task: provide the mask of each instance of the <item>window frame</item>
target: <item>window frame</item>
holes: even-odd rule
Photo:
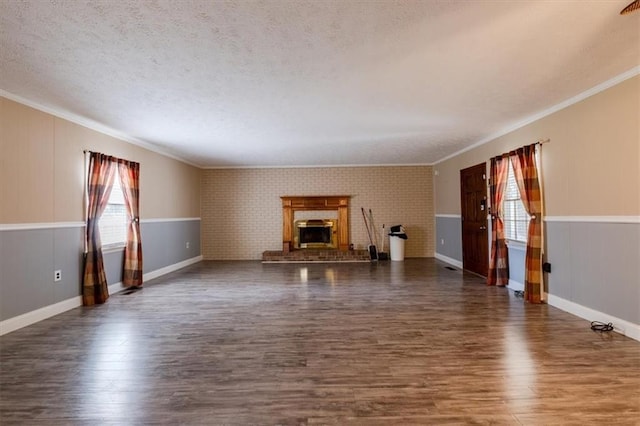
[[[101,247],[103,251],[116,251],[125,248],[127,241],[127,227],[128,213],[124,199],[124,195],[122,192],[118,167],[116,167],[113,185],[112,186],[109,201],[98,222],[98,226],[100,230],[101,240]],[[123,238],[121,241],[106,243],[103,242],[103,237],[107,233],[103,232],[102,220],[110,205],[124,206],[124,214],[123,227],[124,231]],[[113,197],[115,197],[117,202],[112,202]]]
[[[502,208],[503,212],[504,235],[506,243],[515,243],[514,246],[522,245],[526,245],[528,236],[528,227],[530,219],[530,215],[526,212],[515,178],[515,172],[510,161],[508,167],[508,174]],[[519,236],[517,223],[525,223],[525,228],[524,235]],[[518,210],[526,216],[526,219],[519,218],[518,214]],[[509,231],[515,231],[514,235]]]

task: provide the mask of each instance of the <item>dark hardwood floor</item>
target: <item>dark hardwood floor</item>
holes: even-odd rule
[[[377,424],[640,425],[640,343],[614,333],[600,334],[590,330],[588,322],[546,305],[528,305],[504,288],[487,287],[480,278],[449,270],[433,259],[409,259],[404,262],[329,264],[262,264],[258,262],[203,262],[148,283],[143,291],[113,295],[105,306],[78,308],[0,338],[0,424],[50,425],[149,424]]]

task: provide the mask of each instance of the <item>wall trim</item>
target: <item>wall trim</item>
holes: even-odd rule
[[[178,218],[160,218],[144,219],[140,219],[140,223],[150,223],[169,222],[190,221],[201,221],[201,217],[182,217]]]
[[[572,222],[595,223],[640,223],[640,215],[636,216],[545,216],[544,219],[545,222]]]
[[[462,262],[444,255],[437,253],[436,252],[434,257],[436,258],[436,259],[449,264],[456,267],[460,269],[463,269],[463,264]]]
[[[68,228],[85,228],[85,222],[79,221],[73,221],[71,222],[61,222],[39,223],[28,223],[0,224],[0,231],[29,230],[49,229]],[[190,221],[201,221],[201,217],[182,217],[178,218],[163,218],[141,219],[139,223],[150,223]]]
[[[513,250],[522,251],[526,251],[527,245],[526,243],[520,241],[508,240],[507,239],[506,245],[508,249]]]
[[[435,214],[435,217],[438,218],[455,218],[459,219],[461,218],[461,214]]]
[[[64,228],[68,228],[85,227],[85,222],[52,222],[50,223],[26,223],[4,224],[0,224],[0,231],[26,230],[49,229]]]
[[[197,256],[174,264],[143,274],[143,281],[148,281],[161,276],[169,273],[183,268],[199,262],[203,260],[203,255]]]
[[[640,341],[640,325],[632,323],[628,321],[617,318],[613,316],[576,303],[548,293],[547,303],[552,306],[589,321],[599,321],[605,323],[612,323],[615,331],[632,339]]]
[[[202,261],[202,255],[200,255],[168,266],[160,269],[143,274],[143,282],[149,281],[153,279],[169,273],[183,268]],[[127,289],[127,287],[123,287],[121,281],[116,283],[109,285],[109,294],[115,294],[122,291]]]
[[[110,127],[68,111],[65,111],[58,108],[44,105],[6,91],[0,88],[0,96],[29,107],[46,113],[58,118],[74,123],[95,131],[101,133],[161,155],[181,162],[198,168],[202,168],[202,166],[187,160],[171,153],[159,146],[131,136],[116,130]]]
[[[223,166],[212,166],[202,167],[203,170],[211,170],[256,169],[295,169],[316,168],[320,169],[331,168],[362,168],[369,167],[373,168],[390,167],[425,167],[432,166],[434,163],[400,163],[396,164],[390,163],[382,163],[378,164],[346,164],[324,165],[253,165],[241,166],[237,165]]]
[[[637,66],[623,73],[593,87],[577,95],[559,103],[549,108],[532,115],[519,122],[512,124],[501,130],[491,135],[476,142],[469,146],[435,161],[432,165],[436,165],[483,145],[523,127],[570,106],[601,92],[640,74],[640,66]]]
[[[276,168],[323,168],[346,167],[400,167],[423,166],[434,166],[487,143],[572,105],[640,74],[640,65],[629,70],[579,94],[507,127],[463,149],[430,163],[386,164],[365,164],[331,165],[273,166],[206,166],[192,162],[171,153],[159,146],[137,138],[132,137],[105,125],[70,112],[53,107],[46,106],[0,89],[0,96],[46,113],[118,139],[164,156],[201,169],[253,169]]]
[[[0,322],[0,336],[41,321],[75,308],[82,306],[82,296],[77,296],[72,298],[50,305],[16,316]],[[201,255],[196,257],[149,272],[143,275],[143,281],[147,281],[199,262],[203,259]],[[115,294],[125,289],[120,282],[108,286],[110,295]]]
[[[82,305],[82,296],[77,296],[51,305],[50,305],[16,316],[0,322],[0,336],[38,322],[75,308]]]
[[[119,282],[109,285],[108,286],[108,291],[110,296],[125,290],[127,288],[122,286],[122,282],[120,280]],[[144,278],[143,281],[144,283]]]
[[[510,290],[515,291],[524,291],[524,284],[511,279],[510,278],[507,286]]]

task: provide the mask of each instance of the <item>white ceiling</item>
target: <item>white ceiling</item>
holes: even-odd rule
[[[430,0],[220,1],[175,0],[31,1],[0,0],[0,88],[6,94],[84,122],[93,122],[129,139],[204,167],[405,164],[430,164],[504,131],[529,118],[620,74],[637,72],[640,62],[640,12],[620,17],[619,11],[631,0],[477,1]]]

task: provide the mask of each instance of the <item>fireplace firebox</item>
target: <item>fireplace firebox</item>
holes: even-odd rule
[[[336,240],[337,234],[337,220],[333,219],[314,219],[310,220],[298,220],[294,222],[294,248],[314,248],[318,249],[325,248],[337,248]]]

